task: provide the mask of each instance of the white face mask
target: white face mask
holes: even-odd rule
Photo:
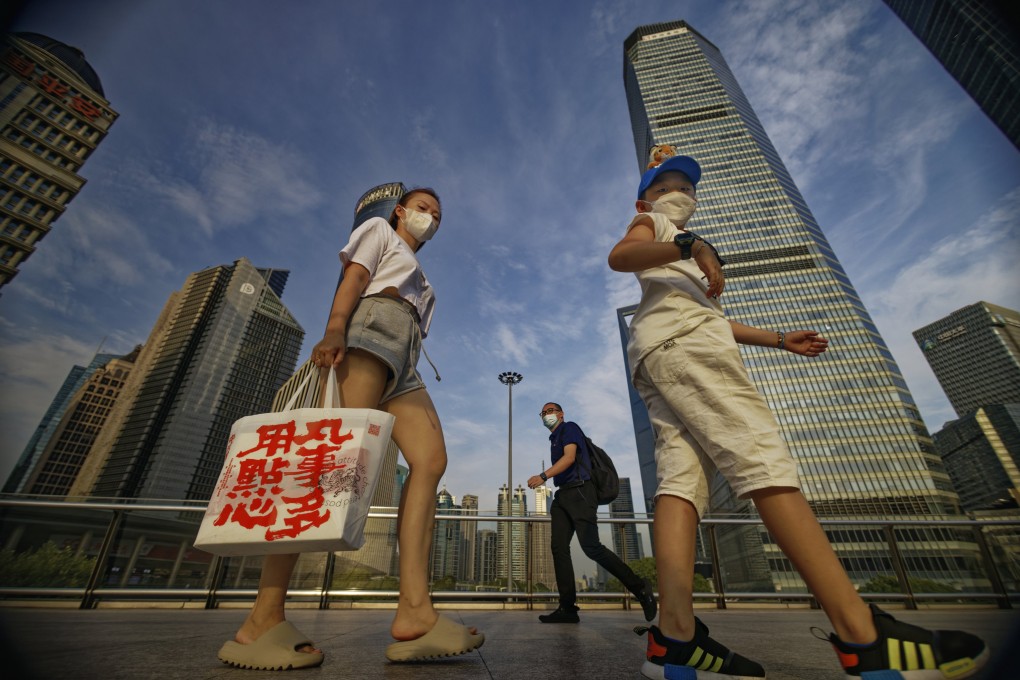
[[[677,227],[685,225],[695,211],[697,206],[696,200],[681,191],[673,191],[653,202],[644,201],[645,204],[650,204],[652,212],[663,214]]]
[[[551,430],[557,426],[559,419],[557,415],[550,413],[542,417],[543,422],[546,427]]]
[[[410,209],[405,208],[405,213],[404,224],[406,229],[411,236],[420,243],[430,240],[436,232],[438,228],[438,224],[431,215]]]

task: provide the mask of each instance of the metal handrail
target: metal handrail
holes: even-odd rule
[[[990,555],[982,530],[989,527],[1020,526],[1020,520],[995,519],[819,519],[823,527],[878,527],[883,529],[896,576],[903,593],[862,594],[864,598],[902,600],[909,608],[915,608],[919,595],[928,600],[995,600],[999,607],[1010,608],[1020,594],[1007,590]],[[199,588],[143,588],[103,587],[100,583],[110,549],[125,516],[135,511],[181,513],[205,512],[207,502],[148,499],[100,499],[85,501],[51,500],[0,496],[0,508],[39,508],[73,510],[105,510],[113,512],[86,588],[0,587],[0,597],[78,598],[81,608],[92,608],[100,599],[205,599],[207,608],[216,607],[219,600],[255,598],[255,589],[232,589],[220,587],[225,568],[222,558],[215,558],[210,565],[207,586]],[[993,592],[912,593],[893,529],[903,527],[943,527],[970,528],[980,549]],[[814,601],[810,593],[782,592],[727,592],[718,569],[720,563],[715,536],[715,527],[761,525],[759,517],[709,517],[700,521],[709,538],[717,591],[710,593],[694,593],[696,599],[715,600],[717,608],[725,608],[727,600],[755,600]],[[318,598],[320,608],[328,608],[330,598],[392,598],[396,590],[330,589],[332,569],[326,568],[321,588],[290,590],[291,598]],[[555,592],[532,592],[528,591],[433,591],[433,597],[446,600],[495,600],[532,602],[554,598]],[[473,513],[444,513],[434,515],[437,521],[548,523],[551,517],[546,514],[518,516]],[[599,524],[652,524],[653,517],[636,515],[628,517],[599,516]],[[367,516],[371,519],[397,520],[397,508],[374,505]],[[622,600],[625,608],[629,606],[629,593],[579,593],[585,599]]]

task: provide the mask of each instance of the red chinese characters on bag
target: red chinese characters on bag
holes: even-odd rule
[[[258,442],[254,447],[238,452],[229,463],[228,471],[216,493],[230,499],[214,522],[214,526],[222,526],[228,522],[235,523],[247,529],[266,528],[265,539],[271,541],[281,538],[294,538],[307,530],[321,525],[329,519],[330,511],[325,505],[321,482],[335,477],[353,463],[349,460],[338,461],[338,454],[345,443],[354,438],[351,432],[342,433],[342,418],[307,422],[304,426],[305,432],[298,435],[295,421],[264,425],[257,428]],[[282,525],[278,526],[277,521],[282,514]],[[362,467],[354,461],[354,469]]]

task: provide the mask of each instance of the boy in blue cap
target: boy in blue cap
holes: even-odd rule
[[[635,216],[609,256],[609,266],[616,271],[636,273],[643,295],[630,325],[631,337],[627,350],[634,384],[647,407],[656,435],[657,484],[653,530],[660,595],[659,626],[635,628],[640,635],[648,631],[648,648],[642,674],[648,678],[765,678],[763,666],[735,653],[710,637],[707,627],[694,616],[692,595],[696,526],[707,509],[710,480],[719,469],[739,497],[752,499],[767,529],[801,575],[836,631],[828,636],[848,677],[888,680],[972,677],[988,660],[988,648],[979,637],[959,631],[931,631],[899,621],[862,600],[840,564],[799,487],[796,464],[780,436],[777,422],[745,371],[736,343],[772,347],[813,358],[826,350],[828,341],[812,330],[768,331],[725,320],[718,299],[724,288],[723,258],[706,240],[684,228],[696,208],[696,186],[702,174],[698,162],[669,148],[655,147],[652,161],[669,156],[644,173],[639,184]]]

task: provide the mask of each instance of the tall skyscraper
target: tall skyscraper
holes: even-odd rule
[[[4,485],[2,493],[24,493],[26,479],[38,463],[63,419],[75,396],[92,374],[116,356],[111,354],[96,354],[87,367],[73,366],[41,420]]]
[[[497,531],[497,579],[501,579],[505,582],[508,573],[507,560],[511,560],[511,575],[515,582],[524,582],[527,577],[527,557],[528,559],[525,522],[506,522],[498,522]],[[501,516],[524,517],[527,513],[527,499],[525,490],[521,485],[510,494],[506,485],[502,485],[499,490],[497,514]]]
[[[957,415],[962,417],[985,405],[1020,402],[1020,312],[981,301],[962,308],[913,332],[914,337]]]
[[[106,451],[92,453],[102,462],[90,493],[94,496],[207,500],[219,475],[232,423],[246,415],[268,411],[277,390],[293,372],[304,332],[280,300],[287,272],[257,268],[243,257],[232,264],[212,267],[189,276],[170,309],[145,373],[115,437]]]
[[[1020,42],[1018,37],[1016,4],[1007,9],[1009,3],[993,0],[885,0],[886,4],[931,52],[1015,146],[1020,147]]]
[[[20,265],[37,249],[36,245],[51,229],[54,222],[86,182],[77,172],[105,136],[118,115],[106,100],[100,80],[80,50],[45,36],[33,33],[17,33],[4,36],[0,61],[0,289],[17,275]]]
[[[949,424],[934,435],[936,446],[954,483],[963,507],[968,511],[1013,508],[1020,507],[1020,403],[987,405]]]
[[[462,522],[451,520],[436,520],[434,525],[430,564],[431,568],[431,578],[433,582],[446,578],[457,579],[460,572],[460,552],[462,540]],[[444,488],[436,494],[436,514],[457,514],[461,507],[456,504],[456,499]]]
[[[831,340],[830,351],[813,361],[769,348],[741,346],[741,352],[752,380],[766,398],[799,465],[804,494],[820,517],[857,517],[958,516],[959,503],[898,366],[718,48],[683,20],[638,27],[624,43],[624,79],[638,164],[633,186],[647,166],[650,146],[670,143],[699,161],[705,173],[698,186],[699,205],[689,227],[712,242],[726,258],[726,292],[722,299],[728,318],[753,326],[778,329],[816,328]],[[656,486],[651,434],[643,404],[631,393],[647,509]],[[718,477],[712,491],[712,511],[743,513],[748,509]],[[777,586],[802,588],[781,555],[768,554]],[[621,334],[627,339],[628,308],[619,310]],[[868,574],[848,563],[852,576],[864,579]],[[746,555],[738,555],[735,562],[747,562]],[[774,550],[765,540],[761,550]]]
[[[625,563],[644,558],[643,546],[636,524],[611,524],[613,550]],[[630,479],[625,477],[620,477],[619,495],[609,506],[611,518],[634,518],[634,507]]]
[[[476,582],[476,557],[478,522],[471,520],[461,521],[461,554],[459,579],[466,582]],[[478,496],[471,494],[463,494],[461,501],[462,514],[466,516],[478,516]]]
[[[531,577],[534,584],[543,584],[551,589],[556,589],[555,570],[551,550],[551,526],[548,522],[530,523],[530,553]],[[535,488],[535,505],[534,516],[548,516],[554,492],[553,488],[543,484]]]
[[[493,584],[500,581],[497,567],[498,561],[497,556],[498,550],[497,546],[498,540],[497,532],[491,529],[479,529],[477,538],[476,565],[475,569],[477,584]],[[505,579],[505,572],[501,577]]]
[[[86,459],[90,455],[92,446],[112,410],[115,406],[141,348],[137,347],[134,351],[122,357],[114,357],[91,374],[85,384],[78,389],[34,468],[25,481],[24,488],[25,494],[66,496],[75,480]]]
[[[400,181],[376,186],[368,190],[358,199],[355,209],[355,216],[352,231],[369,218],[376,217],[388,219],[399,200],[406,192],[406,188]]]

